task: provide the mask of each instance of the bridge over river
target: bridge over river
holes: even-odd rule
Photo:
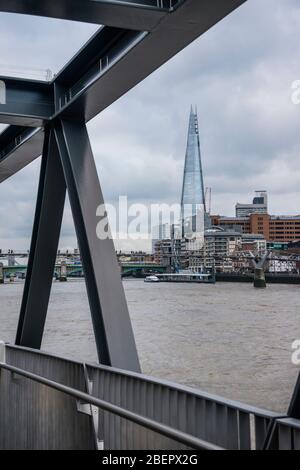
[[[149,274],[158,273],[164,273],[167,268],[156,263],[121,263],[120,268],[122,277],[143,277]],[[13,266],[4,266],[3,269],[4,278],[10,278],[15,276],[25,278],[27,273],[28,265],[15,265]],[[84,277],[84,272],[82,264],[65,264],[66,269],[67,277]],[[62,267],[59,263],[55,268],[53,277],[57,278],[61,278]]]

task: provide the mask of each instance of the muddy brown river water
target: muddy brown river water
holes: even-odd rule
[[[300,338],[300,285],[273,285],[264,290],[255,290],[250,284],[218,283],[214,285],[180,284],[148,284],[140,280],[125,280],[124,284],[138,349],[144,373],[161,377],[275,411],[286,411],[300,368],[291,363],[292,342]],[[96,353],[84,281],[76,280],[65,283],[54,282],[43,344],[45,350],[81,360],[96,361]],[[22,282],[0,286],[0,339],[13,342],[15,334],[23,286]]]

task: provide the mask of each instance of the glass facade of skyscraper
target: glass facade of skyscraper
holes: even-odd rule
[[[185,236],[204,231],[205,203],[205,196],[202,167],[199,134],[197,112],[191,108],[188,133],[187,147],[185,161],[183,183],[181,202],[181,214],[183,226],[183,235]]]

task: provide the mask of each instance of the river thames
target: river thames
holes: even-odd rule
[[[124,284],[138,349],[144,373],[160,377],[199,388],[203,390],[279,412],[286,411],[300,368],[292,364],[292,343],[300,337],[300,285],[272,285],[264,290],[254,289],[251,284],[218,283],[214,285],[180,284],[148,284],[140,280],[125,280]],[[80,360],[96,362],[96,353],[84,280],[75,280],[64,283],[54,282],[52,292],[43,345],[44,350]],[[14,342],[23,286],[22,282],[0,285],[0,340]]]

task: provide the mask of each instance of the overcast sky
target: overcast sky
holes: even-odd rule
[[[99,174],[106,201],[115,202],[119,195],[128,195],[130,201],[149,203],[156,202],[177,203],[180,199],[189,110],[192,103],[198,106],[198,112],[205,185],[212,188],[212,212],[225,215],[234,215],[235,202],[250,202],[256,189],[268,189],[270,212],[274,214],[300,214],[300,186],[299,181],[300,159],[300,107],[291,103],[292,82],[300,79],[300,53],[299,46],[300,0],[249,0],[246,4],[213,28],[91,122],[88,126]],[[14,66],[24,75],[40,74],[39,70],[50,68],[55,73],[96,30],[94,26],[55,20],[0,14],[0,74],[10,73]],[[25,249],[29,248],[40,162],[36,162],[0,186],[0,248]],[[75,247],[76,243],[70,211],[67,206],[62,232],[61,247]]]

